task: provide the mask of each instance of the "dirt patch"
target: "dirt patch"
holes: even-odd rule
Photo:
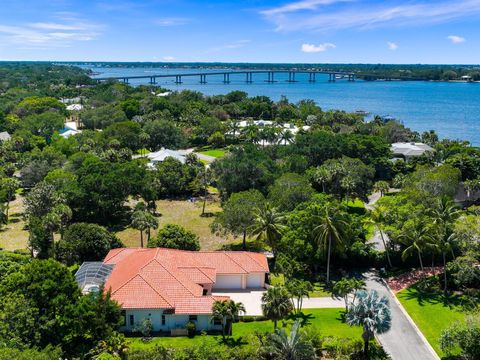
[[[433,268],[426,268],[423,272],[420,270],[416,270],[394,277],[388,278],[387,283],[394,293],[396,293],[406,288],[407,288],[421,280],[423,278],[429,277],[443,273],[443,267],[435,267]]]

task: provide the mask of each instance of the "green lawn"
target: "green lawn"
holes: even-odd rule
[[[403,290],[398,293],[397,297],[439,356],[445,356],[441,350],[439,344],[439,339],[443,330],[455,322],[464,319],[465,314],[459,305],[460,298],[457,296],[446,298],[441,294],[424,293],[420,291],[414,286]]]
[[[332,336],[344,338],[357,338],[361,339],[361,329],[358,327],[351,327],[342,322],[343,309],[309,309],[304,312],[308,315],[308,321],[306,326],[314,326],[319,330],[322,336]],[[177,348],[195,346],[202,342],[217,344],[221,344],[221,336],[211,335],[203,336],[197,335],[192,339],[185,337],[155,337],[150,341],[145,343],[139,338],[131,338],[128,340],[131,348],[136,349],[149,348],[158,345],[169,347]],[[270,321],[258,321],[254,322],[241,322],[233,324],[233,342],[242,346],[248,343],[248,337],[254,334],[255,331],[265,332],[269,332],[273,331],[273,323]],[[287,327],[291,327],[291,321],[286,322]],[[282,322],[279,322],[279,326],[282,326]]]
[[[312,282],[313,287],[313,291],[310,292],[309,296],[312,297],[328,297],[333,296],[331,292],[325,288],[325,284],[318,282]],[[276,286],[277,285],[283,286],[285,284],[284,275],[282,274],[277,275],[273,274],[270,274],[270,282],[272,286]]]
[[[208,150],[197,152],[204,155],[211,156],[217,158],[223,157],[225,155],[225,151],[221,149],[211,149],[213,150]]]

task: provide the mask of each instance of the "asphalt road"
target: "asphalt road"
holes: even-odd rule
[[[394,297],[381,279],[377,277],[374,272],[364,274],[368,290],[375,290],[381,295],[385,295],[389,299],[392,315],[392,326],[389,332],[376,336],[386,351],[389,353],[393,360],[438,360],[439,358],[428,343],[409,320]]]

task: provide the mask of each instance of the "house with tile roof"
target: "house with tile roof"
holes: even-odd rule
[[[393,154],[394,158],[402,158],[406,160],[415,157],[421,156],[427,153],[433,153],[434,149],[428,145],[423,143],[415,142],[401,142],[397,143],[393,143],[391,146],[391,150]]]
[[[146,317],[152,321],[154,331],[162,331],[167,332],[178,329],[184,329],[189,320],[195,322],[197,330],[218,330],[220,324],[211,321],[212,306],[215,301],[228,299],[228,297],[212,295],[212,290],[227,289],[231,291],[265,287],[265,279],[269,269],[265,254],[240,251],[188,251],[159,248],[121,248],[111,250],[102,263],[91,262],[82,264],[76,275],[79,285],[83,291],[89,291],[103,281],[105,289],[111,291],[111,297],[121,305],[125,319],[122,331],[133,331]]]

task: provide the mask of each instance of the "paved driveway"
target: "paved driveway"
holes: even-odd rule
[[[235,290],[237,291],[225,290],[215,291],[211,294],[222,296],[228,296],[236,302],[240,302],[244,304],[246,311],[246,315],[254,316],[258,316],[262,315],[261,304],[262,303],[261,298],[266,289],[259,289],[255,290]]]
[[[396,298],[391,294],[385,283],[372,272],[364,274],[368,290],[375,290],[381,295],[385,295],[389,299],[392,315],[392,326],[390,331],[382,335],[378,335],[378,339],[384,348],[391,356],[393,360],[437,360],[439,358],[423,336],[406,314]]]
[[[262,301],[261,300],[262,296],[265,291],[264,289],[258,289],[254,290],[240,290],[236,291],[226,290],[214,291],[212,295],[228,296],[236,302],[241,302],[244,304],[246,311],[246,315],[257,316],[262,315],[261,305]],[[343,300],[339,300],[328,297],[324,297],[320,298],[305,298],[303,301],[303,309],[324,308],[341,308],[345,306]]]

